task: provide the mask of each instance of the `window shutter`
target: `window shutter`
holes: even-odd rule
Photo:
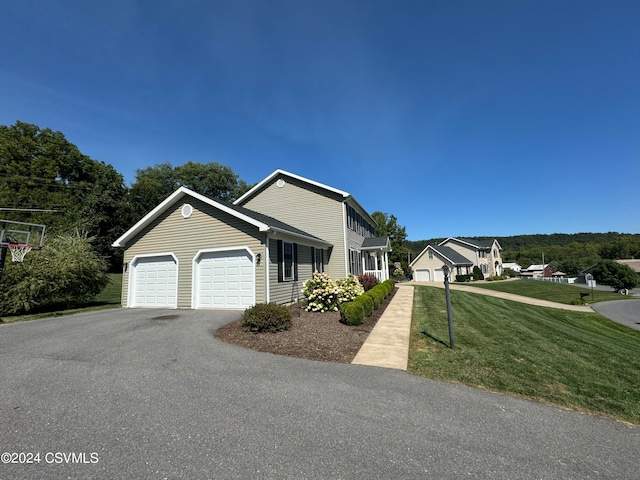
[[[282,282],[283,280],[283,262],[282,253],[283,249],[282,244],[282,240],[277,240],[277,254],[278,276],[278,282]]]
[[[298,249],[298,244],[294,242],[293,247],[293,253],[294,273],[294,280],[297,281],[298,279],[298,257],[297,253]]]

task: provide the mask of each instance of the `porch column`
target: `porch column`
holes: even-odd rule
[[[384,280],[388,280],[389,278],[388,254],[385,250],[382,258],[383,268],[383,276]]]

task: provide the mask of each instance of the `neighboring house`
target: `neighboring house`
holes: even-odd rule
[[[622,260],[617,260],[615,261],[621,264],[626,265],[633,269],[636,273],[640,275],[640,259],[620,259]]]
[[[522,269],[519,273],[519,277],[539,278],[543,278],[552,277],[555,270],[548,264],[539,264],[535,265],[531,265],[526,269]]]
[[[452,280],[457,275],[464,275],[471,274],[474,266],[479,267],[485,276],[499,275],[502,271],[501,248],[497,240],[485,241],[450,237],[436,246],[428,245],[410,264],[414,274],[414,281],[444,281],[443,265],[448,265],[451,270]]]
[[[452,279],[455,279],[455,275],[466,274],[472,274],[473,262],[449,247],[428,245],[410,264],[413,271],[413,279],[416,281],[431,281],[440,282],[444,281],[444,273],[443,266],[446,265],[450,268]]]
[[[314,271],[327,272],[334,278],[344,278],[350,274],[373,273],[383,280],[388,279],[388,263],[389,239],[374,237],[375,222],[353,197],[347,193],[283,171],[277,170],[233,204],[211,199],[182,186],[114,242],[113,246],[125,248],[122,305],[130,307],[209,308],[244,308],[263,302],[289,303],[299,299],[303,282],[312,276]]]
[[[522,267],[518,264],[514,262],[507,262],[502,264],[502,270],[509,268],[510,269],[515,272],[520,272],[522,269]]]

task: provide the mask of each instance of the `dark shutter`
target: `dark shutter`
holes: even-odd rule
[[[282,255],[283,249],[282,244],[282,240],[277,240],[277,254],[278,276],[278,282],[282,282],[283,280],[283,260]]]
[[[298,279],[298,257],[297,253],[298,249],[298,244],[294,242],[293,247],[293,254],[294,280],[297,281]]]

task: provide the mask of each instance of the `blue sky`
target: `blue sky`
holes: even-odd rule
[[[60,131],[86,155],[113,165],[130,184],[137,169],[160,163],[215,162],[230,166],[246,183],[255,183],[280,168],[352,193],[367,210],[393,213],[412,240],[451,236],[500,236],[541,233],[608,232],[640,233],[640,1],[454,1],[301,0],[163,1],[20,1],[4,3],[0,23],[0,125],[12,125],[18,120]]]

